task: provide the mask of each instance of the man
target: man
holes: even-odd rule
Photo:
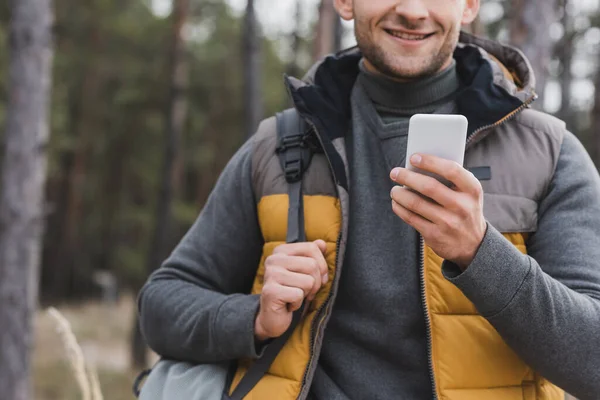
[[[558,119],[527,108],[535,100],[533,72],[521,52],[460,33],[460,27],[476,18],[479,0],[335,0],[336,11],[346,20],[354,19],[358,48],[328,58],[314,68],[304,82],[290,78],[287,85],[297,110],[313,129],[324,153],[315,155],[303,181],[307,243],[285,244],[288,190],[275,150],[277,146],[275,120],[268,119],[228,164],[195,225],[142,290],[139,301],[142,329],[150,346],[164,356],[200,363],[240,359],[234,387],[271,340],[286,332],[294,312],[306,300],[306,314],[267,373],[246,398],[259,399],[560,399],[563,389],[585,400],[600,397],[600,179],[582,146]],[[408,120],[414,113],[454,113],[466,115],[470,124],[464,167],[427,155],[415,155],[411,161],[418,167],[439,174],[454,184],[450,189],[430,177],[403,170]],[[469,169],[480,172],[481,183]]]

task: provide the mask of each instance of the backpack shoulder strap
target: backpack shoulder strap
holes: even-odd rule
[[[277,114],[277,124],[278,142],[277,153],[288,184],[289,205],[288,216],[287,243],[294,243],[306,241],[304,226],[304,216],[302,190],[302,179],[304,174],[311,162],[313,153],[308,142],[308,138],[310,131],[305,121],[301,118],[296,110],[292,108]]]
[[[289,206],[288,214],[287,243],[296,243],[306,241],[302,188],[302,180],[304,172],[308,169],[314,151],[308,142],[310,131],[308,124],[301,118],[296,110],[292,108],[276,114],[277,125],[278,145],[276,151],[278,156],[288,184]],[[299,323],[304,313],[305,302],[300,309],[294,312],[291,324],[285,333],[268,344],[262,356],[252,364],[231,395],[224,394],[223,400],[242,400],[264,376],[287,341]]]

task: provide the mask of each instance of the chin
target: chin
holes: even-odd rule
[[[427,77],[435,74],[439,71],[434,65],[428,65],[419,67],[415,67],[413,62],[411,66],[403,62],[404,63],[396,63],[387,65],[387,70],[392,73],[396,78],[403,79],[412,80]]]

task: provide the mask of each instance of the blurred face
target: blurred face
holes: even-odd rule
[[[368,69],[398,80],[412,80],[434,75],[450,65],[453,53],[458,41],[461,26],[471,23],[478,12],[479,0],[335,0],[336,8],[341,17],[347,20],[355,19],[355,33],[358,45],[365,59],[365,64]]]

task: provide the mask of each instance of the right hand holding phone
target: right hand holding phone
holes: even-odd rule
[[[325,258],[326,244],[323,240],[309,242],[279,245],[265,261],[265,268],[264,283],[260,299],[260,308],[255,320],[255,335],[257,340],[262,341],[277,337],[283,334],[291,324],[293,313],[301,307],[304,300],[312,301],[321,287],[328,281],[328,268]]]

